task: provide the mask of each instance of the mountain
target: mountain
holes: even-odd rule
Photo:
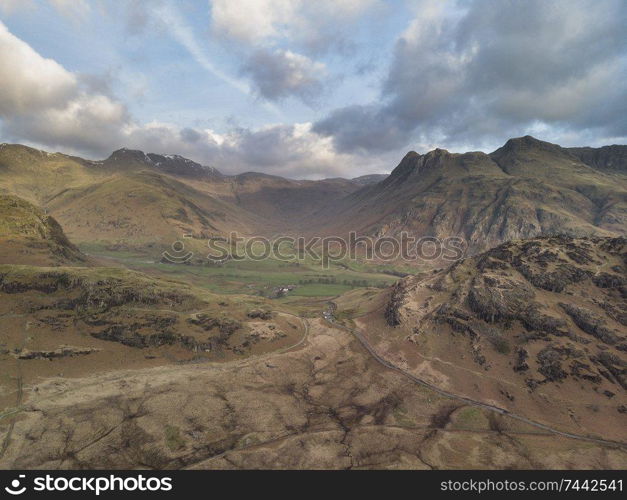
[[[583,163],[567,149],[528,136],[511,140],[491,154],[476,152],[458,154],[438,149],[423,155],[410,151],[389,176],[377,184],[366,186],[314,215],[309,222],[315,231],[340,234],[353,230],[361,234],[380,236],[397,236],[404,231],[415,236],[462,237],[467,241],[470,252],[480,252],[506,241],[551,234],[565,234],[573,236],[595,235],[604,236],[624,234],[627,227],[627,177],[618,173],[604,172]]]
[[[52,153],[17,144],[4,144],[0,145],[0,192],[15,195],[45,208],[48,199],[65,189],[76,188],[96,183],[112,174],[94,167],[90,161],[60,153]]]
[[[26,201],[12,195],[0,195],[0,264],[68,265],[84,263],[87,259],[67,238],[58,222],[43,210]]]
[[[195,179],[218,178],[222,177],[221,173],[213,167],[205,166],[179,155],[162,155],[123,148],[113,152],[107,159],[100,162],[92,162],[92,165],[96,165],[101,166],[106,169],[122,169],[126,171],[130,170],[133,166],[137,168],[153,168],[158,171],[176,176],[190,177]]]
[[[224,180],[228,187],[228,191],[218,196],[252,213],[261,215],[266,221],[273,221],[275,232],[289,231],[300,232],[303,218],[325,206],[332,204],[358,189],[360,185],[345,179],[326,179],[317,181],[307,180],[293,180],[264,174],[252,173],[244,173]]]
[[[365,175],[354,178],[350,180],[361,185],[366,185],[375,184],[382,181],[389,176],[387,174],[368,174],[370,175]]]
[[[612,145],[598,148],[585,147],[577,148],[568,148],[568,151],[584,163],[594,168],[605,171],[612,171],[627,174],[627,146],[623,145]]]
[[[185,235],[191,235],[195,238],[205,238],[227,234],[231,230],[238,230],[245,234],[250,233],[262,222],[252,214],[200,191],[174,178],[151,171],[142,170],[112,177],[98,183],[84,187],[64,190],[49,200],[48,205],[65,229],[70,238],[78,243],[91,242],[113,243],[134,248],[154,245],[167,247]]]
[[[386,296],[383,309],[357,320],[381,355],[399,363],[418,376],[446,390],[505,408],[533,419],[592,435],[620,437],[626,407],[627,370],[627,238],[572,238],[559,236],[532,239],[507,243],[435,273],[405,278],[396,284]]]
[[[78,243],[95,242],[138,248],[164,247],[188,234],[198,238],[227,235],[232,230],[244,235],[274,234],[298,230],[300,219],[360,188],[360,184],[344,179],[332,179],[317,181],[295,180],[253,172],[230,176],[223,175],[217,170],[176,155],[161,155],[123,148],[113,152],[107,159],[100,161],[87,160],[59,153],[50,153],[21,145],[1,144],[0,149],[0,192],[17,195],[49,210],[61,223],[72,240]]]
[[[415,236],[464,237],[472,254],[507,241],[551,234],[612,236],[624,234],[627,226],[627,177],[624,171],[624,145],[601,148],[565,148],[527,136],[511,140],[492,153],[473,152],[458,154],[439,149],[423,154],[409,152],[389,176],[374,174],[351,179],[296,180],[255,172],[226,176],[215,169],[176,155],[163,155],[122,148],[99,162],[56,153],[50,153],[18,145],[0,145],[0,192],[15,195],[46,208],[58,219],[71,239],[79,243],[92,240],[131,247],[163,247],[189,233],[197,237],[222,236],[234,230],[243,235],[274,235],[284,233],[346,236],[350,231],[373,236],[396,236],[405,231]]]

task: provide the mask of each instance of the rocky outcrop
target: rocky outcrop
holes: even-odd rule
[[[572,378],[596,388],[599,393],[606,391],[614,393],[627,382],[626,371],[627,333],[624,316],[627,306],[624,293],[627,250],[627,240],[623,238],[571,238],[560,236],[507,243],[475,257],[466,259],[426,280],[416,277],[405,278],[392,287],[385,314],[388,325],[410,329],[421,337],[409,336],[415,344],[428,343],[428,336],[465,335],[470,358],[485,369],[491,370],[499,357],[507,357],[510,373],[525,377],[525,382],[531,391],[542,384],[557,384]],[[427,293],[431,297],[427,304],[423,299]]]
[[[587,333],[607,344],[612,345],[616,344],[622,338],[619,334],[609,329],[605,320],[598,315],[587,309],[564,303],[559,303],[560,307],[569,315],[577,326]]]
[[[87,261],[87,257],[80,252],[78,248],[69,241],[58,222],[44,210],[16,196],[1,194],[0,199],[0,264],[22,264],[55,265],[80,264]]]
[[[395,284],[392,288],[391,295],[385,309],[384,316],[389,326],[397,326],[401,324],[401,317],[400,310],[403,303],[405,292],[404,283],[401,281]]]
[[[51,360],[57,358],[62,358],[86,355],[99,351],[100,349],[88,347],[82,347],[62,346],[57,349],[51,350],[36,350],[22,349],[13,353],[13,356],[19,359],[23,360],[46,359]]]

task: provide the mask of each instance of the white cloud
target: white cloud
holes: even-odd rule
[[[231,45],[235,42],[238,48],[246,54],[241,69],[242,74],[248,75],[259,95],[269,100],[275,100],[291,95],[299,98],[311,106],[314,97],[321,95],[326,75],[323,63],[311,59],[315,55],[317,59],[331,48],[342,46],[353,23],[380,1],[378,0],[319,0],[315,1],[301,0],[214,0],[210,2],[212,12],[211,23],[213,32]]]
[[[210,1],[212,11],[212,26],[217,34],[251,45],[260,45],[281,38],[287,38],[292,41],[313,42],[315,38],[328,36],[328,26],[334,25],[336,31],[341,31],[346,28],[347,24],[360,16],[378,3],[378,0],[318,0],[314,2],[306,0],[214,0]]]
[[[75,92],[77,78],[53,60],[44,58],[31,48],[28,44],[11,34],[5,25],[0,21],[0,80],[2,84],[2,90],[0,94],[0,116],[6,116],[16,113],[31,112],[63,102]]]
[[[287,30],[297,13],[297,2],[290,0],[214,0],[210,3],[212,11],[212,20],[214,29],[223,36],[252,44],[257,43],[258,41],[285,35]]]
[[[110,144],[112,137],[118,134],[119,126],[127,121],[127,112],[123,105],[102,94],[90,93],[82,87],[79,78],[54,61],[43,57],[26,43],[10,33],[6,26],[0,21],[0,78],[2,85],[0,96],[0,117],[4,134],[13,137],[26,138],[32,141],[87,150],[101,150]]]
[[[84,86],[81,79],[54,61],[43,57],[26,43],[13,35],[0,22],[0,76],[4,86],[0,95],[0,121],[4,140],[29,143],[37,147],[57,150],[98,159],[123,146],[151,152],[180,154],[230,173],[254,170],[293,177],[311,178],[343,175],[350,164],[359,165],[359,174],[378,169],[375,160],[353,161],[349,156],[335,153],[332,141],[313,132],[310,122],[292,125],[277,124],[254,130],[238,128],[222,134],[210,129],[181,128],[175,125],[156,121],[144,124],[133,119],[122,102],[97,91],[98,86]],[[289,52],[285,57],[297,65],[310,62]],[[291,75],[290,85],[301,85],[305,76]]]
[[[335,152],[331,139],[322,137],[312,131],[312,123],[302,123],[290,125],[270,125],[257,130],[243,129],[235,129],[225,133],[219,133],[211,129],[195,130],[190,135],[190,129],[183,130],[171,124],[159,122],[153,122],[145,125],[131,125],[125,132],[125,140],[128,147],[164,154],[175,152],[205,164],[216,167],[224,173],[233,174],[245,171],[257,171],[294,178],[314,178],[359,175],[385,170],[388,165],[383,163],[380,159],[362,158],[358,161],[353,157]]]

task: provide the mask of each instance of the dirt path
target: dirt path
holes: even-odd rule
[[[381,356],[367,340],[363,334],[357,330],[347,327],[336,322],[333,315],[335,308],[335,304],[330,303],[325,312],[324,317],[327,323],[334,327],[351,333],[378,363],[405,376],[415,383],[428,388],[443,396],[463,402],[469,405],[478,407],[504,415],[545,431],[568,438],[627,449],[627,443],[586,436],[567,432],[556,429],[542,423],[534,421],[505,409],[443,390],[439,387],[432,384],[393,364]]]
[[[226,363],[213,361],[207,362],[218,366],[245,366],[251,363],[275,356],[275,355],[294,350],[305,344],[308,340],[310,329],[310,325],[306,318],[301,317],[294,314],[282,311],[274,311],[278,314],[295,318],[303,324],[303,334],[297,342],[279,349],[262,354],[252,355],[244,359],[236,361],[231,361]],[[20,360],[16,360],[17,364],[17,394],[15,407],[7,409],[5,412],[0,412],[0,421],[21,412],[24,408],[23,401],[23,380],[20,365]],[[15,420],[13,420],[5,437],[0,448],[0,457],[1,459],[8,446],[8,442],[12,433]],[[26,337],[26,331],[30,325],[27,321],[25,328],[20,348],[25,347]],[[49,398],[39,398],[34,400],[29,400],[29,404],[44,401]],[[60,394],[56,394],[49,397],[56,397]],[[24,314],[13,316],[25,316]],[[62,393],[68,392],[64,390]]]

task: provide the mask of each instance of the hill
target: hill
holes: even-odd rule
[[[163,365],[178,361],[242,359],[252,354],[280,349],[295,343],[303,336],[303,326],[297,318],[272,311],[269,302],[259,297],[232,296],[225,298],[179,281],[158,278],[120,268],[98,267],[45,267],[25,265],[0,265],[0,311],[4,324],[0,347],[0,365],[10,374],[15,366],[15,359],[22,360],[20,377],[26,382],[63,373],[70,377],[106,371]],[[6,377],[0,384],[0,404],[14,400],[13,387],[16,380]]]
[[[120,245],[124,247],[168,247],[175,241],[188,234],[197,239],[226,234],[233,229],[246,234],[262,222],[253,214],[204,193],[172,177],[146,170],[141,170],[111,177],[101,182],[85,187],[64,190],[49,200],[48,206],[67,230],[69,236],[78,243],[100,243]],[[201,244],[206,247],[206,241]]]
[[[625,393],[627,386],[627,241],[623,238],[589,238],[547,237],[507,243],[474,257],[461,261],[447,269],[420,277],[408,277],[397,283],[386,297],[382,308],[356,321],[384,356],[443,389],[481,401],[496,405],[537,420],[592,435],[604,435],[622,439],[621,421],[627,408]]]
[[[18,264],[55,265],[85,263],[86,258],[67,238],[58,222],[43,210],[26,201],[15,196],[5,195],[0,195],[0,264]]]
[[[586,164],[594,168],[605,171],[612,171],[627,174],[627,146],[623,145],[611,145],[598,148],[585,147],[577,148],[568,148],[568,151]]]
[[[423,154],[409,152],[389,176],[369,175],[353,179],[295,180],[254,172],[231,176],[176,155],[162,155],[127,149],[117,150],[103,161],[92,161],[57,153],[53,154],[18,145],[0,145],[0,189],[47,208],[77,243],[94,242],[130,248],[165,248],[188,233],[200,239],[209,235],[222,236],[233,230],[243,235],[273,235],[285,233],[346,236],[349,231],[375,236],[397,236],[404,231],[414,236],[463,237],[471,254],[491,248],[505,241],[555,234],[574,236],[613,236],[625,234],[627,226],[627,177],[624,170],[624,145],[599,148],[565,148],[527,136],[511,140],[492,153],[471,152],[461,154],[439,149]]]
[[[506,241],[553,234],[606,236],[624,234],[627,228],[627,177],[619,173],[601,171],[585,164],[565,148],[528,137],[509,140],[502,148],[490,154],[475,152],[458,154],[438,149],[423,155],[413,152],[408,153],[388,177],[377,184],[366,186],[314,215],[309,221],[315,230],[343,234],[351,230],[364,234],[379,236],[396,236],[405,231],[415,236],[462,237],[467,241],[471,253],[482,251]]]
[[[245,235],[273,234],[298,229],[300,220],[310,213],[358,189],[361,184],[345,179],[333,179],[318,181],[302,181],[256,173],[225,176],[214,168],[202,165],[177,155],[161,155],[123,148],[114,152],[104,161],[92,161],[57,153],[50,153],[21,145],[1,144],[0,149],[0,192],[14,194],[46,208],[60,221],[71,238],[78,243],[95,242],[133,248],[168,247],[186,234],[202,237],[227,234],[232,231]]]

